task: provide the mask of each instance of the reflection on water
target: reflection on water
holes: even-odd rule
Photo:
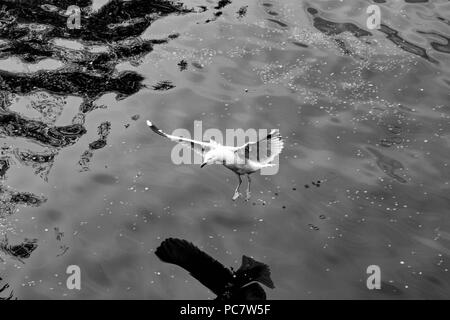
[[[354,1],[187,0],[182,3],[143,0],[121,1],[69,0],[4,1],[0,1],[0,232],[0,297],[30,298],[114,298],[205,299],[214,297],[180,268],[165,265],[153,255],[163,238],[187,238],[228,266],[240,263],[234,259],[245,253],[270,266],[276,288],[267,292],[267,298],[446,298],[449,294],[450,223],[446,211],[450,204],[449,189],[450,106],[449,1]],[[175,166],[170,160],[171,144],[148,132],[144,120],[150,119],[170,131],[181,127],[192,131],[194,120],[201,120],[204,128],[230,129],[241,128],[278,128],[287,139],[277,176],[254,176],[252,202],[233,202],[229,198],[235,177],[219,166],[201,169],[194,165]],[[65,288],[65,269],[74,263],[82,269],[82,291]],[[382,273],[382,290],[368,290],[366,284],[368,265],[379,265]],[[380,29],[366,29],[366,7],[375,3],[380,6],[382,16]],[[72,4],[81,8],[81,29],[68,29],[66,8]]]

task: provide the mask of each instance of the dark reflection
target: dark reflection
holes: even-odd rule
[[[45,149],[42,151],[34,151],[29,149],[21,148],[14,148],[11,146],[3,146],[0,150],[0,179],[7,179],[6,173],[12,165],[17,164],[15,160],[17,160],[21,165],[28,166],[34,169],[34,174],[40,177],[45,181],[49,180],[48,179],[48,175],[50,170],[53,165],[57,152],[55,149],[51,148]]]
[[[119,0],[112,0],[95,12],[91,10],[92,1],[56,1],[34,0],[32,1],[4,1],[0,13],[0,39],[10,40],[0,45],[0,59],[15,56],[28,63],[35,63],[46,58],[58,60],[66,64],[61,70],[36,72],[32,74],[11,73],[0,70],[0,89],[19,94],[27,94],[39,89],[60,95],[78,95],[87,98],[86,105],[106,92],[118,92],[118,98],[124,98],[139,91],[143,87],[142,82],[145,78],[134,72],[126,71],[114,76],[113,74],[116,65],[123,61],[137,62],[139,59],[153,50],[154,45],[163,44],[178,37],[177,33],[162,39],[142,40],[138,38],[155,20],[170,14],[182,14],[194,11],[184,8],[183,4],[165,0],[148,1],[144,0],[123,1]],[[100,52],[91,52],[87,50],[75,50],[55,45],[53,41],[56,38],[74,39],[107,46],[107,50]],[[65,10],[72,5],[81,7],[81,24],[79,29],[72,29],[67,27],[68,15]],[[34,27],[30,24],[39,24]],[[93,110],[89,109],[82,112]]]
[[[17,73],[13,73],[0,70],[0,90],[8,90],[13,93],[22,94],[27,94],[39,90],[43,90],[60,95],[77,95],[92,98],[96,98],[102,94],[109,92],[116,92],[121,96],[128,96],[137,92],[143,87],[142,82],[144,78],[140,74],[130,71],[125,71],[115,76],[99,75],[86,73],[79,71],[60,70],[54,71],[41,71],[31,74]]]
[[[166,0],[136,0],[132,1],[112,0],[95,13],[89,8],[93,1],[57,1],[41,0],[19,1],[8,0],[2,2],[3,7],[2,15],[7,22],[0,32],[0,37],[12,39],[31,35],[33,31],[20,25],[24,24],[37,23],[47,25],[41,37],[48,38],[56,38],[77,39],[107,43],[113,41],[123,40],[127,38],[139,36],[155,21],[170,14],[184,14],[194,11],[186,8],[181,4]],[[68,15],[66,11],[68,7],[74,5],[80,7],[81,13],[80,29],[71,29],[67,28]]]
[[[14,297],[13,290],[10,289],[10,285],[8,283],[4,283],[2,278],[0,276],[0,300],[14,300],[18,299]]]
[[[346,32],[350,32],[356,37],[372,36],[372,33],[363,29],[352,23],[340,23],[327,20],[319,16],[319,11],[314,8],[307,8],[307,12],[314,16],[313,21],[313,26],[326,35],[333,36]],[[421,57],[433,63],[438,63],[438,61],[428,55],[427,50],[404,39],[400,36],[398,31],[382,23],[378,31],[382,32],[387,35],[387,39],[391,41],[401,49]],[[434,35],[443,39],[446,43],[431,42],[431,46],[436,50],[445,53],[450,53],[449,38],[434,32],[424,32],[419,31],[418,33]],[[343,51],[344,55],[350,55],[351,51],[346,46],[342,39],[335,39],[338,45]]]
[[[213,8],[217,9],[221,9],[228,5],[232,3],[232,1],[230,0],[219,0],[218,4]]]
[[[309,47],[308,45],[297,41],[293,41],[292,43],[297,46],[304,48],[308,48]]]
[[[6,112],[0,111],[0,134],[11,137],[19,137],[26,138],[44,145],[61,148],[74,144],[80,137],[86,133],[86,129],[81,125],[75,124],[64,126],[50,126],[40,121],[27,119],[13,112]]]
[[[24,41],[12,41],[0,45],[0,58],[6,58],[14,55],[26,63],[35,63],[47,58],[58,60],[68,64],[72,64],[76,67],[84,68],[85,71],[95,71],[107,73],[113,72],[116,65],[123,61],[132,59],[136,60],[153,51],[154,45],[165,44],[170,40],[179,36],[175,34],[163,39],[155,39],[149,40],[131,39],[109,44],[108,50],[103,52],[93,52],[76,50],[50,44],[46,39],[28,39]]]
[[[314,16],[313,21],[313,26],[320,31],[325,34],[329,36],[336,36],[344,32],[349,32],[358,38],[368,36],[372,36],[372,33],[363,29],[352,23],[344,23],[334,22],[330,21],[318,16],[318,10],[311,8],[307,8],[307,12]],[[353,52],[349,49],[347,44],[343,39],[335,38],[333,39],[337,46],[342,52],[345,55],[353,55]],[[308,46],[298,43],[293,43],[299,46],[306,47]]]
[[[342,51],[343,54],[346,55],[352,55],[352,53],[350,49],[348,48],[347,47],[346,43],[341,39],[335,39],[335,41],[338,46]]]
[[[444,23],[448,25],[450,25],[450,20],[442,17],[441,16],[437,16],[437,19]]]
[[[267,20],[272,22],[278,25],[283,28],[287,28],[288,26],[287,24],[278,20],[274,19],[272,19],[268,18]]]
[[[6,58],[10,56],[17,56],[23,61],[27,63],[34,63],[38,62],[43,59],[53,57],[54,55],[52,48],[49,44],[43,42],[36,39],[30,39],[27,41],[13,41],[6,43],[0,45],[0,58]]]
[[[162,39],[143,40],[138,37],[156,20],[171,14],[185,14],[194,11],[184,7],[182,3],[165,0],[135,0],[131,1],[111,0],[97,11],[92,11],[92,0],[37,0],[23,1],[3,0],[0,4],[0,39],[4,41],[0,45],[0,60],[15,56],[26,63],[35,63],[48,58],[63,62],[64,68],[51,71],[40,71],[33,73],[16,73],[0,70],[0,137],[23,138],[48,148],[38,151],[11,146],[3,147],[0,153],[0,182],[6,182],[8,172],[13,165],[19,163],[33,168],[35,174],[47,181],[50,170],[60,149],[74,144],[87,132],[84,126],[85,114],[99,107],[93,102],[102,95],[111,92],[117,93],[117,99],[124,98],[136,93],[143,88],[144,76],[132,71],[116,72],[115,68],[118,63],[127,61],[134,65],[144,56],[152,51],[155,45],[161,45],[177,38],[177,33]],[[79,96],[83,98],[80,109],[70,125],[62,126],[55,126],[50,123],[32,119],[11,111],[9,107],[16,96],[34,94],[39,91],[45,91],[51,95],[64,96]],[[0,219],[16,212],[19,205],[38,206],[45,202],[46,198],[26,192],[13,191],[0,183]],[[111,124],[107,121],[100,124],[98,128],[99,138],[89,144],[89,149],[82,155],[79,163],[84,171],[88,169],[88,165],[94,151],[105,147]],[[35,247],[33,241],[26,240],[23,244],[15,246],[2,242],[2,251],[22,259],[27,257]],[[82,41],[85,46],[96,44],[106,47],[103,51],[97,52],[73,49],[57,45],[55,40],[59,38]],[[67,24],[70,12],[66,12],[68,7],[74,5],[80,8],[80,29],[70,29]],[[169,81],[158,84],[154,90],[167,90],[174,87]],[[39,110],[56,119],[58,110]],[[59,256],[64,254],[69,247],[61,244]],[[31,101],[31,108],[38,107]],[[221,1],[221,6],[227,5]]]
[[[403,50],[411,53],[421,57],[433,63],[438,63],[438,61],[429,56],[426,50],[404,39],[398,35],[398,31],[387,26],[382,23],[379,30],[387,35],[387,38]]]
[[[270,270],[268,266],[249,257],[243,255],[241,267],[236,271],[228,269],[219,262],[204,252],[200,250],[191,243],[185,240],[171,238],[164,240],[155,253],[162,261],[180,266],[186,270],[195,278],[217,295],[216,300],[228,301],[229,300],[265,300],[266,296],[265,291],[259,283],[273,289],[274,285],[270,277]]]
[[[69,247],[65,244],[62,243],[64,236],[64,232],[60,231],[61,230],[57,227],[54,227],[55,236],[56,240],[59,244],[58,246],[60,251],[56,256],[59,257],[65,254],[69,249]]]
[[[52,150],[42,152],[38,152],[27,149],[22,149],[16,148],[14,151],[16,157],[23,165],[30,166],[34,169],[34,173],[42,178],[43,180],[48,181],[48,175],[50,170],[53,165],[57,152]]]
[[[445,43],[441,43],[433,41],[430,42],[430,44],[434,50],[435,50],[442,53],[450,54],[450,38],[436,32],[432,32],[416,31],[419,33],[427,35],[431,35],[439,38],[446,42]]]
[[[15,212],[17,205],[21,205],[38,207],[48,199],[28,192],[21,192],[10,190],[0,184],[0,218],[4,218],[5,216],[13,214]]]
[[[23,242],[18,244],[10,245],[6,234],[3,239],[0,239],[0,251],[9,256],[23,262],[22,260],[30,257],[32,252],[38,247],[37,243],[37,239],[29,239],[25,238]]]
[[[157,83],[156,85],[152,86],[153,89],[159,91],[164,91],[169,90],[173,88],[175,88],[175,86],[171,81],[165,80]]]
[[[313,22],[314,27],[323,33],[331,36],[340,34],[344,32],[348,32],[352,33],[355,37],[372,36],[370,32],[360,28],[356,25],[352,23],[341,23],[329,21],[317,16],[318,12],[315,8],[308,8],[307,11],[312,15],[314,15]]]
[[[217,10],[213,13],[213,17],[209,19],[208,19],[203,23],[208,23],[218,20],[216,19],[223,15],[223,11],[220,11],[227,6],[233,2],[230,0],[219,0],[216,6],[213,7],[213,9]],[[238,13],[240,12],[244,14],[246,13],[246,7],[245,9],[245,13],[244,11],[240,11],[245,7],[242,7]],[[202,10],[205,11],[207,10],[207,7],[204,6],[200,7],[204,9]]]
[[[107,142],[107,138],[110,132],[111,126],[110,122],[106,121],[107,122],[103,122],[98,128],[98,131],[99,139],[98,139],[94,141],[89,144],[89,149],[87,150],[83,153],[79,162],[80,167],[81,167],[80,171],[88,171],[89,169],[89,164],[93,156],[93,151],[96,150],[100,149],[106,146]]]
[[[6,173],[7,171],[10,167],[9,159],[0,159],[0,179],[4,179],[6,177]]]

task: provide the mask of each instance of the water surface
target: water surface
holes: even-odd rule
[[[375,299],[448,298],[450,294],[450,230],[449,213],[450,95],[450,3],[446,1],[363,1],[235,0],[219,5],[217,1],[185,0],[183,9],[171,10],[154,19],[145,18],[130,9],[129,14],[135,20],[103,21],[105,15],[100,15],[79,31],[63,32],[65,21],[48,7],[39,15],[3,13],[0,53],[1,104],[0,119],[0,234],[7,237],[5,246],[27,244],[32,253],[17,257],[7,250],[0,252],[0,277],[12,287],[15,296],[22,299],[208,299],[214,296],[179,267],[163,265],[153,252],[167,236],[188,239],[228,266],[238,267],[243,253],[270,265],[276,289],[267,291],[268,299]],[[221,166],[201,168],[197,165],[175,165],[169,160],[173,144],[150,132],[144,122],[148,118],[169,132],[182,127],[193,132],[194,121],[201,120],[204,129],[279,128],[286,141],[277,176],[254,176],[252,201],[230,201],[237,181],[235,175]],[[68,290],[65,284],[67,265],[78,264],[82,271],[82,291]],[[382,273],[382,290],[368,290],[366,284],[368,265],[379,265]],[[375,2],[381,7],[381,29],[368,30],[366,8]],[[28,31],[8,26],[14,21],[35,26]],[[68,6],[69,1],[46,1],[62,9]],[[80,7],[89,8],[91,1],[77,1]],[[94,1],[98,11],[107,1]]]

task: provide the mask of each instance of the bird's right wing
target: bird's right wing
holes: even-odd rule
[[[157,134],[166,138],[170,139],[170,140],[175,142],[180,143],[185,146],[192,148],[196,153],[202,156],[203,156],[205,150],[213,147],[216,146],[212,143],[205,142],[191,139],[178,136],[171,135],[164,132],[157,127],[151,122],[147,119],[147,124],[150,129]]]
[[[180,266],[189,272],[191,275],[217,295],[220,295],[225,289],[227,285],[233,281],[233,275],[231,271],[225,267],[219,262],[204,252],[199,249],[191,243],[185,240],[170,238],[168,238],[161,243],[160,247],[157,248],[155,253],[162,261]]]

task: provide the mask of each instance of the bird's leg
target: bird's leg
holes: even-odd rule
[[[242,183],[242,179],[240,175],[238,173],[237,177],[238,175],[239,182],[237,186],[233,197],[232,198],[233,201],[237,199],[237,197],[238,199],[240,195],[239,192],[239,187],[240,187]]]
[[[248,201],[249,200],[251,196],[250,189],[251,179],[249,174],[247,174],[248,182],[246,193],[246,199],[244,200]]]

